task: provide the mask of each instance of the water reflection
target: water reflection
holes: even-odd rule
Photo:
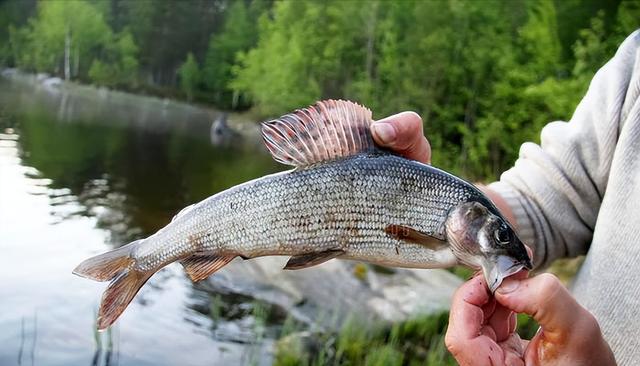
[[[21,318],[20,345],[18,353],[18,365],[28,364],[25,361],[30,360],[31,365],[35,365],[35,354],[37,339],[37,313],[34,313],[32,320],[29,325],[31,328],[29,332],[29,336],[27,336],[26,323],[25,317]],[[29,352],[26,351],[26,347],[29,347]]]
[[[112,331],[99,334],[94,332],[95,311],[104,285],[76,278],[69,271],[84,258],[156,231],[184,206],[233,185],[279,169],[271,159],[251,145],[211,146],[210,129],[214,112],[150,98],[130,98],[120,93],[82,88],[74,89],[33,87],[19,82],[8,82],[0,78],[0,249],[2,253],[0,269],[0,365],[169,365],[234,364],[252,362],[268,365],[270,341],[275,331],[262,305],[249,299],[223,295],[212,297],[210,293],[192,285],[178,266],[170,266],[156,274],[141,291]],[[284,315],[280,314],[274,322],[281,322]]]

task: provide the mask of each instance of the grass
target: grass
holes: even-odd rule
[[[345,322],[341,329],[335,333],[315,333],[305,332],[303,336],[293,333],[280,339],[276,352],[274,366],[316,366],[325,365],[370,366],[457,365],[444,344],[444,337],[448,323],[448,311],[438,314],[421,316],[391,325],[369,325],[352,318]],[[538,329],[538,325],[527,315],[518,315],[518,332],[523,338],[530,339]]]
[[[306,366],[327,365],[343,365],[384,366],[429,364],[440,365],[457,365],[444,346],[444,334],[448,321],[448,313],[418,317],[414,319],[392,325],[375,325],[365,324],[353,318],[346,321],[337,334],[326,333],[309,335],[307,341],[297,337],[286,337],[281,340],[277,349],[274,365],[279,366],[287,366],[300,365]]]

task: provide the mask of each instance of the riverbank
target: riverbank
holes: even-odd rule
[[[243,113],[222,111],[202,104],[196,104],[155,95],[139,94],[121,90],[101,87],[64,80],[59,77],[43,73],[34,74],[26,73],[14,68],[5,68],[0,71],[0,77],[29,86],[40,92],[63,95],[67,98],[99,100],[104,100],[105,104],[116,103],[128,110],[135,109],[135,105],[149,105],[150,109],[164,114],[159,120],[174,124],[173,128],[180,128],[186,119],[188,123],[197,124],[209,124],[210,130],[208,134],[211,138],[213,143],[238,143],[238,141],[228,141],[238,136],[246,143],[253,145],[258,145],[262,144],[259,134],[259,122],[247,112]],[[151,122],[150,117],[157,117],[155,112],[148,115],[140,114],[137,121],[133,121],[130,117],[123,118],[116,116],[112,119],[118,121],[124,120],[140,125],[152,123],[159,124],[159,122]],[[68,119],[93,118],[96,111],[84,111],[75,116],[68,116]],[[172,114],[167,114],[166,111],[176,111]],[[112,112],[118,113],[118,109]],[[202,131],[198,134],[203,136]]]

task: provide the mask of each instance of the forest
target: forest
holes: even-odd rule
[[[514,162],[521,142],[537,140],[541,126],[552,120],[568,120],[597,69],[613,56],[618,45],[640,25],[640,1],[616,0],[441,0],[370,1],[304,0],[207,0],[173,1],[80,0],[60,1],[11,0],[0,3],[0,65],[30,72],[47,73],[81,83],[189,101],[225,110],[249,111],[256,120],[275,116],[323,98],[346,98],[360,102],[373,110],[375,119],[403,110],[414,110],[422,116],[425,130],[432,144],[434,164],[472,179],[493,180]]]

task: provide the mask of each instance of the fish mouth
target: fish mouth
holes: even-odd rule
[[[490,260],[488,259],[484,261],[482,267],[486,282],[491,292],[494,293],[499,286],[500,286],[504,279],[524,269],[531,269],[531,263],[528,259],[527,264],[508,256],[500,255],[494,260]]]

